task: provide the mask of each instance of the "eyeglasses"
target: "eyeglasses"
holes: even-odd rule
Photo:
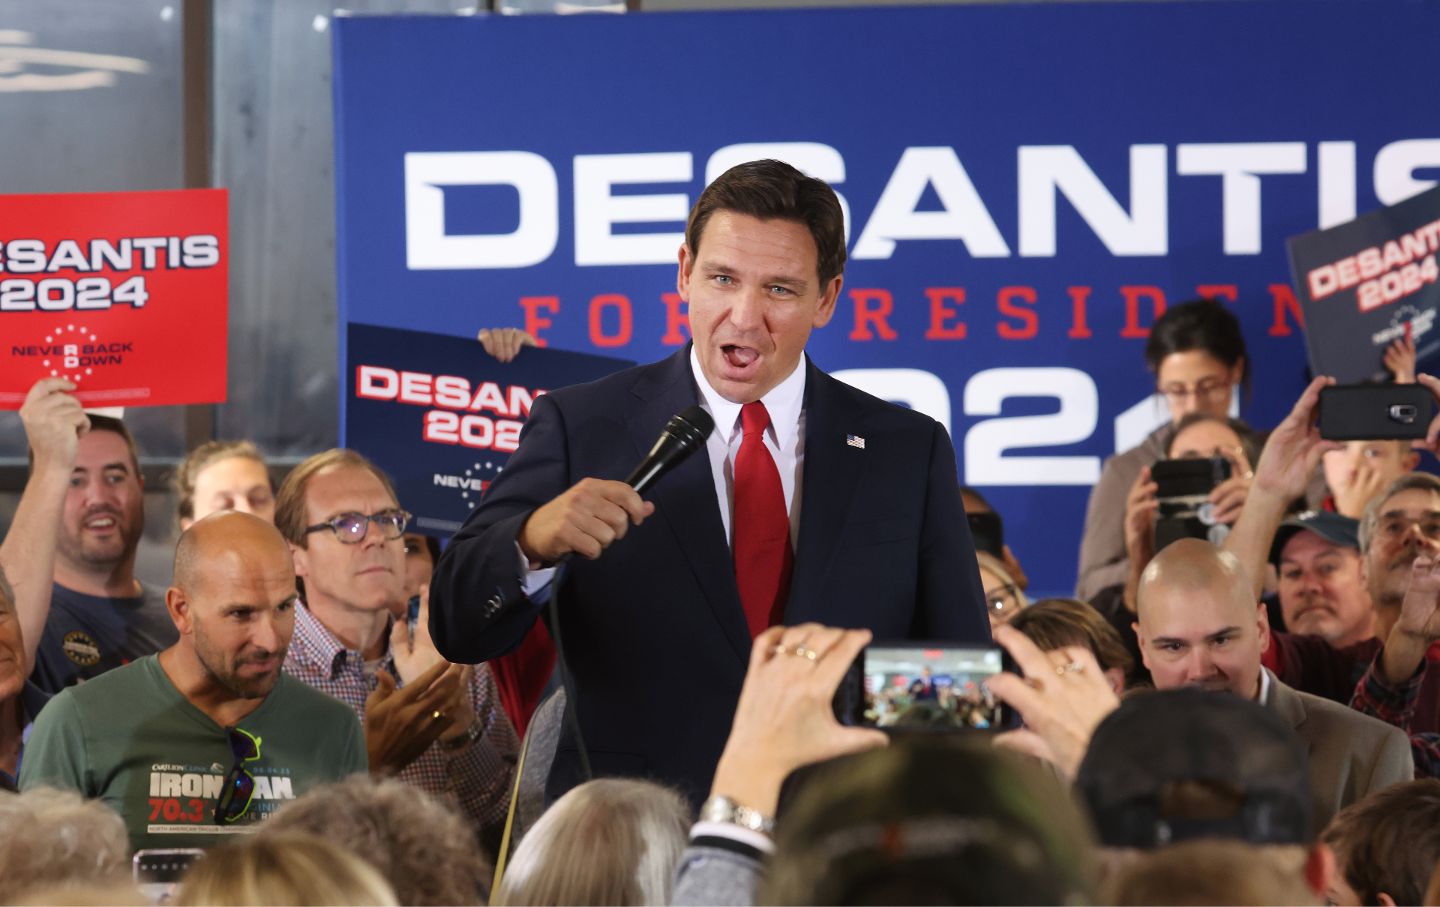
[[[261,740],[238,727],[228,729],[228,738],[234,761],[222,785],[215,807],[215,819],[218,824],[229,824],[238,821],[248,810],[253,798],[255,787],[254,776],[243,766],[246,762],[259,760]]]
[[[1214,400],[1225,393],[1229,392],[1229,384],[1223,380],[1206,379],[1191,388],[1181,384],[1156,388],[1158,392],[1167,398],[1170,403],[1180,405],[1193,396],[1198,404]]]
[[[1440,514],[1432,513],[1420,519],[1413,519],[1397,514],[1388,514],[1381,517],[1377,530],[1378,535],[1388,540],[1394,540],[1406,535],[1412,527],[1418,526],[1422,535],[1430,539],[1440,539]]]
[[[1006,620],[1021,609],[1016,586],[1007,583],[996,590],[986,594],[986,600],[988,611],[992,618],[999,620]]]
[[[368,533],[368,527],[371,522],[375,523],[386,540],[395,540],[401,537],[412,516],[410,513],[397,508],[382,511],[368,515],[355,512],[342,513],[327,521],[305,528],[305,534],[326,530],[332,531],[338,540],[345,544],[357,544],[363,541]]]

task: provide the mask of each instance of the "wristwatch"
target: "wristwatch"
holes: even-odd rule
[[[476,742],[482,737],[481,722],[473,718],[464,735],[440,741],[443,749],[448,752],[456,752],[467,748]]]
[[[774,819],[754,809],[737,803],[733,800],[722,795],[716,795],[709,798],[702,806],[699,813],[699,821],[732,824],[756,832],[768,835],[773,833]]]

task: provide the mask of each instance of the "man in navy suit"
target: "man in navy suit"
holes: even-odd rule
[[[688,304],[693,343],[665,360],[536,398],[517,451],[438,563],[429,594],[432,636],[451,661],[479,662],[514,649],[555,594],[583,741],[596,775],[647,776],[678,787],[697,803],[708,786],[729,730],[755,635],[772,623],[788,625],[775,655],[822,659],[832,635],[811,635],[807,622],[872,630],[877,640],[922,639],[990,644],[988,621],[948,434],[931,418],[870,396],[827,376],[803,355],[810,332],[831,320],[841,288],[845,254],[843,213],[829,186],[775,160],[738,165],[718,178],[696,201],[679,254],[678,292]],[[716,421],[703,456],[698,451],[657,483],[648,502],[621,480],[649,450],[671,416],[699,403]],[[546,789],[552,798],[584,780],[574,738],[565,728]],[[572,554],[564,580],[553,584],[558,560]]]

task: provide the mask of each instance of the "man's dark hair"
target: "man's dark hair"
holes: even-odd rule
[[[1440,860],[1440,779],[1431,778],[1393,785],[1343,809],[1334,817],[1321,839],[1335,850],[1339,872],[1364,904],[1379,904],[1379,893],[1387,893],[1396,904],[1421,904],[1431,875]]]
[[[1251,366],[1240,324],[1235,315],[1221,303],[1212,299],[1198,299],[1179,304],[1167,309],[1151,328],[1145,352],[1146,361],[1150,370],[1158,375],[1160,364],[1171,354],[1194,351],[1205,352],[1229,368],[1243,362],[1241,386],[1247,393],[1250,386]]]
[[[133,436],[124,422],[116,418],[92,413],[87,415],[90,423],[89,432],[106,431],[120,436],[126,445],[131,457],[131,468],[138,481],[141,476],[138,460],[138,448]],[[34,466],[34,453],[32,449],[27,451],[29,468],[33,470]]]
[[[710,217],[717,211],[728,211],[765,220],[779,219],[801,223],[807,227],[816,245],[818,271],[821,287],[843,273],[846,257],[843,211],[833,190],[822,180],[807,176],[787,163],[768,159],[740,164],[724,172],[702,192],[690,214],[685,237],[692,259],[698,255],[703,231]]]

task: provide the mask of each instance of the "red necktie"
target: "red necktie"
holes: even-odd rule
[[[779,473],[774,460],[764,442],[764,432],[771,422],[763,403],[756,401],[743,405],[741,415],[743,438],[734,463],[733,552],[738,590],[752,638],[767,628],[780,622],[787,596],[793,562],[786,505]]]

